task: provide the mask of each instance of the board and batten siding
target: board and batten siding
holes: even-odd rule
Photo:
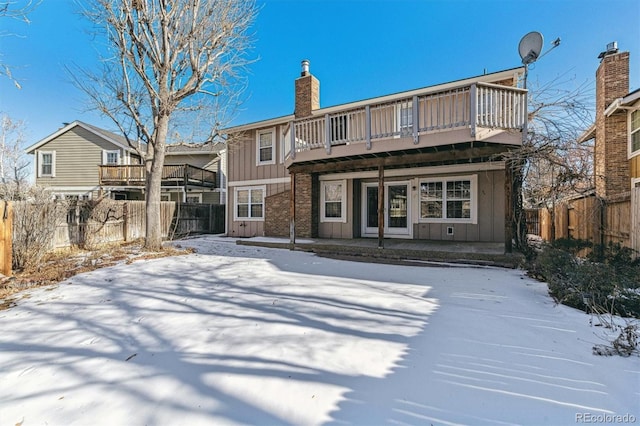
[[[97,186],[99,182],[99,167],[102,163],[103,150],[119,150],[121,162],[125,153],[118,147],[81,127],[77,126],[40,147],[35,152],[36,184],[45,187]],[[39,160],[38,155],[39,151],[48,152],[55,151],[55,177],[38,176]]]
[[[505,175],[503,170],[496,171],[483,171],[472,173],[477,175],[478,192],[476,196],[477,204],[477,224],[455,223],[414,223],[414,239],[459,241],[482,242],[504,242],[505,182]],[[447,227],[453,227],[454,235],[447,235]],[[446,177],[451,175],[441,175]]]
[[[290,189],[289,173],[284,164],[280,162],[282,145],[282,126],[275,126],[248,131],[240,136],[236,136],[235,140],[229,143],[227,148],[228,186],[227,221],[228,225],[227,232],[229,236],[244,237],[263,236],[265,232],[264,227],[264,221],[234,220],[235,198],[235,187],[258,186],[266,185],[265,198],[286,191]],[[257,165],[256,132],[275,128],[274,150],[275,164]],[[274,180],[278,183],[268,183]]]

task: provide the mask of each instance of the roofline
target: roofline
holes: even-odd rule
[[[92,128],[92,126],[77,120],[63,127],[54,133],[50,135],[30,146],[24,151],[29,154],[30,154],[37,149],[77,126],[78,126],[103,139],[127,151],[131,152],[135,152],[134,149],[119,142],[103,134],[98,132]],[[103,130],[107,133],[109,131]]]
[[[579,143],[583,143],[594,138],[595,138],[595,136],[596,126],[594,122],[591,126],[580,135],[577,141]]]
[[[453,81],[395,93],[332,106],[317,109],[312,111],[312,114],[307,118],[311,118],[340,110],[355,108],[374,103],[381,103],[412,96],[418,94],[422,94],[426,91],[438,91],[461,86],[465,86],[474,82],[486,82],[503,76],[504,78],[515,77],[519,74],[524,73],[525,67],[518,67],[487,74],[484,74]],[[289,122],[295,119],[295,115],[291,114],[290,115],[248,123],[223,129],[222,132],[228,134],[255,128],[266,127]]]

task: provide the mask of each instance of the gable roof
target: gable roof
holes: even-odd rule
[[[205,154],[218,154],[227,147],[224,143],[217,142],[211,143],[212,142],[204,143],[190,143],[180,142],[182,143],[168,144],[166,146],[166,155],[182,155]]]
[[[128,144],[124,137],[111,132],[83,122],[77,120],[64,126],[54,133],[25,149],[28,154],[32,153],[37,149],[76,127],[80,127],[93,134],[127,151],[134,151]]]

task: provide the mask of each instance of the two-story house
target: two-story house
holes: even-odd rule
[[[35,183],[51,192],[53,196],[65,198],[88,199],[104,196],[116,199],[144,200],[145,170],[140,157],[122,136],[80,121],[73,121],[28,148],[26,152],[34,155]],[[224,158],[225,144],[188,144],[182,143],[167,146],[162,181],[162,199],[166,201],[195,202],[217,204],[226,202],[224,189],[225,177]]]
[[[640,253],[640,89],[629,92],[629,51],[619,51],[616,41],[607,45],[607,49],[598,56],[600,63],[596,71],[596,100],[595,123],[581,136],[580,141],[594,140],[594,162],[595,176],[594,180],[595,194],[605,205],[617,203],[621,206],[619,213],[625,218],[610,220],[607,216],[607,210],[596,216],[600,220],[604,219],[604,223],[595,223],[600,228],[597,234],[613,234],[599,236],[599,242],[621,241]],[[613,230],[605,229],[612,225],[612,220],[618,229]]]
[[[526,90],[516,87],[524,68],[517,68],[404,92],[328,107],[320,107],[320,81],[309,72],[309,62],[304,60],[300,77],[295,80],[295,106],[293,114],[228,128],[228,180],[227,235],[236,237],[267,236],[337,238],[395,238],[495,242],[510,242],[511,175],[502,154],[521,145],[527,122]]]

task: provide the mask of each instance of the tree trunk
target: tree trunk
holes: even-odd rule
[[[155,131],[153,143],[148,146],[148,157],[145,164],[147,173],[146,180],[146,226],[145,249],[155,251],[162,249],[161,207],[161,189],[162,175],[164,163],[166,138],[168,131],[169,117],[158,117],[158,124]]]

